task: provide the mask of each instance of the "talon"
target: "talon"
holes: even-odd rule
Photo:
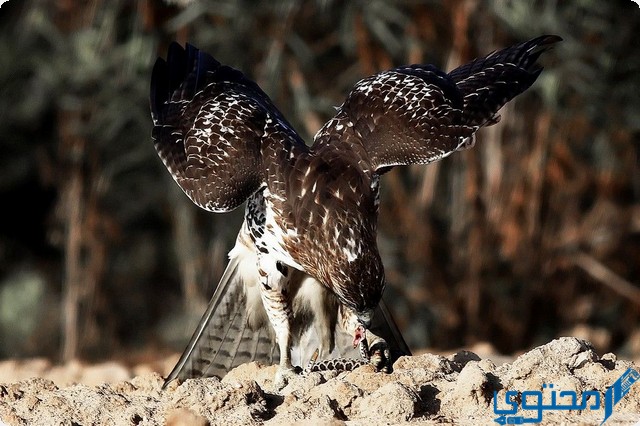
[[[293,378],[297,376],[296,371],[292,368],[282,368],[282,367],[277,370],[274,381],[274,387],[278,390],[283,389]]]
[[[370,351],[370,357],[369,362],[375,367],[377,371],[381,371],[385,373],[391,373],[392,371],[390,352],[389,348],[386,342],[382,338],[375,343],[371,346]]]

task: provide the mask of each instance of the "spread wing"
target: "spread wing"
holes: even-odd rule
[[[221,64],[209,55],[188,44],[185,49],[176,43],[171,43],[166,61],[160,57],[154,65],[151,82],[151,108],[154,125],[153,132],[154,145],[160,157],[178,184],[194,203],[207,210],[218,212],[228,211],[237,207],[259,188],[265,180],[265,170],[263,166],[263,149],[271,143],[290,147],[294,145],[306,150],[305,145],[266,95],[257,85],[235,69]]]
[[[385,170],[391,166],[414,164],[426,164],[442,158],[473,143],[473,135],[478,128],[493,124],[498,121],[497,111],[507,102],[531,86],[538,76],[542,68],[534,64],[540,54],[561,38],[555,36],[543,36],[499,51],[460,67],[447,74],[431,65],[415,65],[400,67],[365,78],[356,84],[334,118],[329,121],[316,135],[314,145],[343,143],[362,146],[370,169],[374,171]]]

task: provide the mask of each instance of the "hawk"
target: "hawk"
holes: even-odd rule
[[[292,356],[302,363],[317,348],[321,359],[343,353],[345,348],[370,336],[372,361],[378,368],[388,370],[394,355],[410,352],[382,301],[386,278],[376,242],[380,176],[395,166],[431,163],[474,144],[476,130],[499,122],[498,109],[532,85],[543,69],[536,62],[540,54],[562,39],[549,34],[500,50],[445,73],[432,65],[402,66],[359,80],[332,118],[316,134],[312,145],[308,146],[255,82],[187,43],[186,49],[174,42],[169,48],[166,60],[159,58],[152,71],[150,99],[155,149],[177,184],[195,204],[211,212],[230,212],[246,201],[244,220],[233,249],[229,252],[229,263],[205,313],[181,359],[167,379],[225,374],[231,367],[250,360],[270,361],[280,357],[275,386],[283,387],[294,373]]]

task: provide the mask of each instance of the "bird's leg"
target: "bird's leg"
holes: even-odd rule
[[[291,363],[291,345],[290,322],[292,315],[291,303],[288,296],[287,277],[280,271],[276,267],[275,262],[271,262],[273,265],[260,259],[258,263],[259,267],[260,281],[260,292],[262,301],[266,312],[272,326],[273,326],[280,352],[280,361],[274,384],[276,388],[281,389],[288,383],[289,379],[296,374]]]
[[[377,370],[387,373],[391,372],[392,368],[389,348],[386,341],[369,330],[367,330],[359,323],[356,315],[352,310],[341,305],[340,308],[340,325],[345,332],[354,335],[354,348],[364,340],[368,345],[368,355],[369,363],[373,365]]]
[[[389,374],[392,370],[390,351],[387,342],[382,338],[370,332],[369,333],[371,342],[369,345],[369,363],[375,366],[378,371],[382,371]]]
[[[334,336],[335,323],[336,319],[337,303],[332,295],[330,295],[325,287],[313,278],[307,276],[304,280],[299,293],[304,292],[308,301],[309,307],[313,315],[313,326],[315,333],[315,339],[310,332],[305,335],[310,339],[319,340],[317,348],[319,352],[319,359],[325,359],[329,356],[335,345]],[[333,315],[327,314],[334,311]]]

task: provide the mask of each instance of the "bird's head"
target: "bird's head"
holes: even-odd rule
[[[348,308],[352,313],[349,317],[349,322],[347,326],[347,330],[352,330],[354,334],[353,344],[354,348],[358,346],[362,340],[366,338],[366,331],[371,328],[374,313],[380,302],[384,286],[384,279],[382,276],[379,282],[369,282],[365,285],[360,286],[357,291],[346,292],[338,294],[338,298],[344,306]],[[348,287],[352,289],[355,287]]]
[[[373,237],[374,233],[356,232],[359,236],[358,241],[362,242],[363,249],[357,250],[358,256],[351,258],[347,256],[337,258],[335,262],[330,262],[331,267],[325,269],[327,276],[325,281],[337,297],[341,305],[349,309],[350,313],[346,329],[354,333],[353,345],[357,346],[365,337],[366,330],[370,329],[374,312],[377,308],[381,300],[385,285],[384,268]],[[349,247],[348,241],[344,246]],[[342,255],[342,250],[337,252]]]

